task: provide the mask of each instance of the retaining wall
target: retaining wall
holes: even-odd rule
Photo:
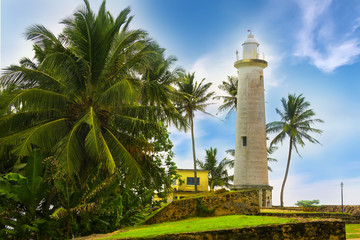
[[[231,192],[200,197],[183,199],[175,201],[171,203],[162,209],[153,216],[146,220],[144,224],[151,224],[164,222],[181,220],[189,217],[206,216],[216,216],[236,214],[256,214],[260,213],[259,204],[259,190],[247,190],[245,191]]]
[[[288,212],[290,213],[260,213],[256,215],[263,216],[273,216],[280,217],[299,218],[326,218],[337,219],[345,221],[354,220],[354,217],[350,214],[345,213],[345,214],[338,213],[316,212],[310,212],[294,213]]]
[[[323,205],[325,206],[313,207],[303,207],[304,211],[309,212],[342,212],[342,208],[341,205]],[[343,207],[344,213],[349,213],[355,215],[359,215],[360,217],[360,205],[344,205]]]
[[[276,225],[251,227],[238,229],[231,229],[211,231],[197,232],[191,233],[169,234],[145,239],[172,240],[230,240],[234,239],[251,240],[261,239],[272,240],[289,240],[287,239],[306,240],[312,239],[321,240],[346,240],[345,227],[345,223],[338,221],[316,221],[314,222],[293,223]],[[141,240],[146,238],[135,238],[137,240]]]

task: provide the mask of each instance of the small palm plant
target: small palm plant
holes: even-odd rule
[[[206,149],[205,152],[206,151],[205,161],[203,161],[197,160],[197,165],[202,169],[211,171],[210,172],[209,178],[209,182],[210,190],[213,191],[215,186],[224,186],[228,187],[230,186],[230,182],[233,178],[233,176],[229,176],[227,167],[228,168],[232,168],[233,166],[233,160],[229,160],[225,158],[222,161],[218,162],[216,154],[217,154],[217,149],[215,148],[210,147],[210,149]]]

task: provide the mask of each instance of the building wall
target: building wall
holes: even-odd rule
[[[172,185],[174,186],[172,187],[176,189],[176,191],[186,191],[193,192],[195,189],[194,185],[188,185],[187,182],[187,178],[189,177],[193,178],[194,176],[194,171],[190,169],[178,169],[177,172],[181,175],[181,179],[185,182],[183,184],[179,185],[179,179],[176,180],[176,185]],[[208,191],[209,187],[208,186],[208,177],[209,171],[207,170],[197,170],[197,176],[200,180],[200,182],[198,186],[197,187],[198,191]]]
[[[172,187],[174,191],[165,198],[168,202],[185,198],[192,196],[195,192],[195,188],[194,185],[188,185],[187,182],[187,178],[190,177],[194,178],[194,171],[190,169],[177,169],[177,171],[181,176],[181,180],[184,181],[181,185],[179,179],[173,180],[173,182]],[[206,170],[197,170],[197,177],[200,179],[200,183],[197,187],[198,191],[201,192],[205,192],[209,191],[208,180],[208,176],[210,171]],[[163,199],[161,198],[160,198],[156,195],[155,195],[153,201],[159,201]]]

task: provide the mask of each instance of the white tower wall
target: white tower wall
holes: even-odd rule
[[[235,167],[236,173],[234,177],[234,185],[268,185],[267,155],[266,138],[264,95],[263,75],[263,71],[262,67],[254,65],[247,66],[242,66],[239,71],[238,78],[237,112],[236,129],[236,135],[235,162]]]
[[[271,206],[271,192],[272,188],[268,183],[267,151],[266,140],[265,102],[264,95],[264,84],[263,69],[267,67],[267,63],[264,59],[259,59],[259,55],[258,48],[259,44],[255,39],[251,32],[243,44],[243,59],[235,61],[234,65],[238,70],[238,82],[237,107],[235,156],[234,177],[234,189],[259,189],[260,192],[259,197],[260,206]]]

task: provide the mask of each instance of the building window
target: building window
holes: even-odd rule
[[[260,84],[263,85],[263,76],[260,76]]]
[[[247,146],[247,137],[246,136],[242,136],[242,146]]]
[[[194,178],[195,177],[187,177],[187,185],[195,185]],[[200,178],[197,178],[197,185],[200,185]]]
[[[177,178],[173,178],[173,185],[177,185]]]

